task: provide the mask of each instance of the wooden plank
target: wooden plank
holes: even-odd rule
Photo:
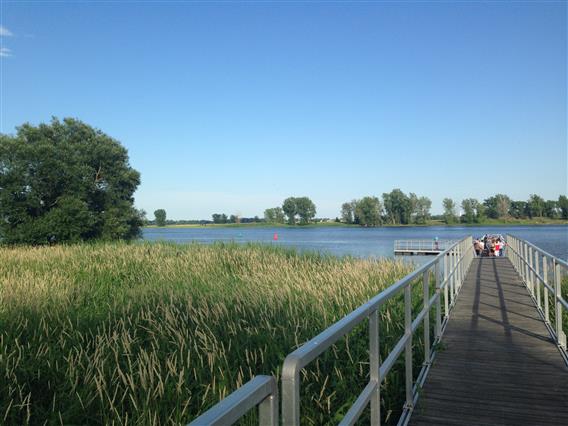
[[[543,323],[525,286],[507,258],[475,258],[469,271],[444,335],[442,349],[438,353],[421,392],[419,401],[410,419],[410,425],[459,425],[472,424],[505,425],[568,425],[568,369]]]

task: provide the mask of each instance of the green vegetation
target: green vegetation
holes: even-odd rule
[[[289,225],[294,225],[297,223],[297,219],[299,216],[299,225],[306,225],[314,219],[316,212],[316,207],[312,200],[307,197],[290,197],[283,201],[282,209],[285,215],[287,216]]]
[[[140,182],[140,174],[129,166],[127,151],[119,142],[99,131],[77,120],[72,119],[58,120],[54,118],[50,124],[42,124],[36,127],[26,123],[19,127],[15,136],[0,134],[0,241],[11,244],[39,244],[96,239],[130,239],[138,237],[144,213],[135,209],[133,205],[133,194]]]
[[[161,227],[167,226],[166,225],[166,211],[163,209],[159,209],[154,212],[155,218],[155,222],[156,226]]]
[[[409,272],[412,267],[399,262],[327,257],[265,246],[98,243],[71,246],[0,248],[0,320],[2,325],[0,341],[0,410],[3,424],[178,424],[191,420],[257,374],[278,374],[284,358],[288,353]],[[363,387],[368,375],[368,332],[366,322],[303,371],[303,417],[307,425],[337,422]],[[403,333],[403,311],[400,298],[389,302],[381,309],[381,351],[383,359]],[[383,385],[383,415],[392,420],[400,410],[404,390],[401,359]],[[416,284],[415,314],[420,306],[420,287]],[[416,368],[418,372],[422,356],[417,349]],[[419,349],[421,332],[414,341]]]

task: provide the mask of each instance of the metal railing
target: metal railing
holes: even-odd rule
[[[457,241],[451,240],[394,240],[394,251],[404,251],[433,252],[442,251],[446,250],[452,246]]]
[[[568,263],[550,254],[529,242],[507,234],[508,255],[514,267],[522,278],[540,314],[566,361],[568,363],[566,335],[563,329],[563,309],[568,309],[568,303],[562,295],[562,271],[568,274]],[[550,321],[550,295],[553,299],[554,319],[554,326]]]
[[[371,423],[378,426],[381,420],[380,405],[380,385],[403,352],[405,357],[405,404],[398,424],[406,424],[418,399],[419,390],[423,385],[435,353],[430,337],[430,311],[435,305],[434,343],[439,342],[474,255],[472,237],[467,237],[453,244],[433,259],[392,285],[300,347],[286,357],[282,370],[282,424],[289,426],[300,426],[300,373],[302,369],[360,324],[369,319],[369,356],[370,368],[369,381],[339,424],[350,425],[355,423],[367,406],[371,405]],[[277,396],[273,377],[267,376],[257,376],[192,422],[192,426],[233,423],[259,403],[259,425],[276,425],[278,421]],[[405,332],[381,364],[379,357],[380,342],[379,329],[379,309],[388,301],[403,292],[404,297]],[[415,383],[413,377],[413,335],[423,323],[424,334],[424,361]],[[412,283],[418,279],[422,282],[422,310],[412,319]],[[430,297],[430,273],[435,277],[435,293]],[[262,377],[262,383],[256,380]]]
[[[418,391],[423,384],[434,354],[430,341],[430,310],[435,304],[435,341],[439,340],[451,309],[474,256],[472,237],[466,237],[453,245],[432,260],[389,287],[367,302],[287,356],[282,369],[282,420],[284,425],[300,425],[300,371],[337,341],[345,336],[358,325],[368,319],[369,325],[370,380],[341,421],[340,425],[351,425],[355,423],[369,403],[371,407],[371,424],[376,425],[380,424],[380,385],[404,350],[405,356],[405,383],[406,395],[404,409],[398,424],[405,424],[418,398]],[[404,291],[405,332],[381,364],[379,360],[380,341],[378,312],[382,305]],[[413,383],[413,354],[412,337],[422,322],[424,326],[424,363],[415,385]],[[412,319],[411,283],[422,275],[423,295],[423,309]],[[429,275],[433,268],[436,285],[434,294],[431,298],[429,292],[430,286]],[[444,319],[442,319],[442,294],[444,298]]]
[[[210,426],[208,425],[223,426],[233,424],[255,407],[259,406],[259,424],[265,426],[278,426],[278,392],[275,379],[271,376],[260,375],[255,377],[203,414],[191,422],[188,426]]]

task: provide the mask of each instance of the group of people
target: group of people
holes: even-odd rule
[[[504,251],[506,244],[505,240],[502,235],[487,235],[487,234],[482,237],[474,240],[474,249],[477,256],[486,257],[496,257],[504,255]]]

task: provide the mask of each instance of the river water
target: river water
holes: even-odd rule
[[[305,227],[290,228],[252,227],[168,228],[144,228],[143,239],[153,241],[162,240],[183,243],[197,242],[210,243],[217,241],[245,243],[256,242],[296,248],[301,251],[315,251],[339,256],[348,255],[359,257],[393,257],[394,241],[398,239],[415,239],[432,240],[436,237],[441,240],[450,239],[459,239],[468,235],[478,237],[487,233],[494,234],[511,234],[529,241],[546,251],[565,260],[568,259],[568,225],[540,226],[501,226],[479,227],[394,227],[372,228],[346,227]],[[277,241],[273,240],[276,233],[278,237]],[[415,257],[415,262],[422,260]]]

